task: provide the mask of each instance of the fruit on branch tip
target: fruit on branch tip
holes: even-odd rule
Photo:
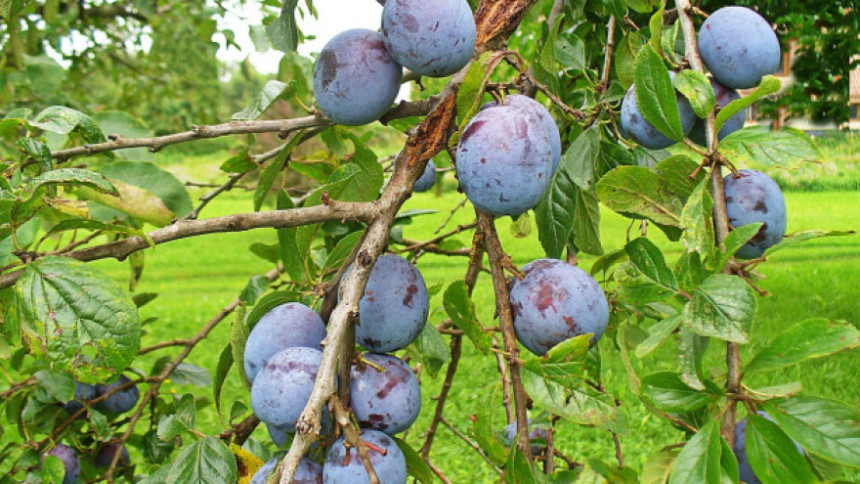
[[[609,307],[604,293],[599,285],[588,273],[577,267],[556,259],[540,259],[525,265],[522,269],[526,276],[521,280],[515,280],[510,292],[510,297],[514,328],[518,340],[534,354],[542,356],[554,346],[570,338],[589,333],[593,334],[591,341],[595,345],[606,329],[609,318]]]
[[[425,192],[431,189],[435,183],[437,176],[435,163],[431,160],[429,160],[422,175],[417,179],[413,186],[413,192]]]
[[[516,94],[505,97],[505,105],[521,110],[525,113],[535,118],[538,123],[543,127],[546,134],[548,135],[552,152],[552,174],[556,171],[560,162],[561,154],[561,139],[558,127],[553,117],[543,104],[527,96]],[[495,107],[500,105],[496,100],[483,105],[481,109],[486,109],[490,107]]]
[[[313,89],[316,101],[324,114],[338,124],[355,126],[370,123],[380,118],[391,106],[399,91],[402,77],[402,66],[393,59],[386,48],[381,35],[368,29],[352,29],[340,33],[334,37],[324,46],[314,66]]]
[[[118,443],[106,443],[99,448],[93,459],[95,467],[100,468],[109,467],[117,452],[121,453],[117,466],[121,468],[130,465],[130,457],[129,452],[126,446]]]
[[[738,171],[738,175],[730,174],[724,178],[724,187],[729,225],[733,227],[740,227],[751,223],[762,222],[763,224],[756,235],[736,253],[736,258],[751,259],[761,257],[767,249],[775,245],[781,241],[787,227],[787,212],[784,197],[778,185],[767,174],[754,170],[745,169]]]
[[[746,447],[747,431],[747,418],[744,418],[735,425],[734,442],[732,449],[737,459],[740,480],[748,484],[762,484],[762,482],[756,475],[750,463],[748,456]],[[757,411],[758,415],[772,422],[773,418],[765,411]],[[805,452],[801,446],[795,442],[796,449],[802,456]]]
[[[119,414],[124,413],[134,408],[138,401],[140,396],[140,392],[136,384],[114,393],[96,404],[96,409],[108,414]],[[106,385],[102,384],[96,385],[96,395],[101,396],[120,386],[128,384],[131,380],[123,374],[116,382]]]
[[[711,77],[709,79],[715,95],[716,101],[716,106],[718,111],[724,108],[731,102],[742,97],[737,90],[726,87]],[[746,109],[742,109],[726,121],[721,128],[718,134],[718,140],[721,140],[730,134],[744,127],[746,113]],[[692,129],[688,134],[688,138],[699,145],[706,146],[706,122],[701,118],[697,118]]]
[[[73,448],[63,444],[57,444],[55,447],[44,455],[42,460],[49,455],[59,458],[62,462],[65,468],[65,472],[62,484],[75,484],[78,480],[80,476],[80,459],[77,453]]]
[[[719,82],[730,88],[743,89],[755,87],[760,83],[763,76],[776,72],[780,65],[781,53],[779,41],[770,24],[757,12],[749,8],[737,6],[719,8],[705,20],[700,29],[698,39],[698,46],[703,61],[708,69]]]
[[[512,105],[501,105],[484,109],[474,116],[463,131],[457,147],[456,166],[457,178],[468,199],[479,209],[497,216],[521,214],[534,207],[540,200],[553,174],[553,150],[549,135],[541,121]]]
[[[477,31],[472,11],[466,0],[397,0],[385,3],[382,18],[382,34],[386,47],[397,62],[420,75],[435,77],[442,77],[450,75],[458,71],[468,63],[474,53]]]
[[[308,458],[303,458],[300,462],[293,479],[293,484],[318,484],[322,479],[322,467],[314,461]],[[279,462],[280,458],[273,458],[260,467],[251,479],[250,484],[266,484],[269,475]]]
[[[394,440],[384,433],[374,430],[365,430],[360,436],[362,440],[376,447],[385,450],[385,454],[369,448],[368,452],[371,463],[381,482],[387,484],[405,484],[407,477],[406,463],[404,455]],[[323,484],[362,484],[370,482],[361,458],[356,449],[345,447],[343,436],[333,443],[327,454],[323,468]]]
[[[292,347],[284,350],[269,358],[258,373],[252,385],[250,398],[253,411],[265,423],[278,426],[282,430],[290,429],[293,433],[297,421],[308,402],[322,358],[321,351],[305,347]]]
[[[532,454],[538,454],[548,441],[549,435],[549,431],[543,427],[531,427],[531,419],[528,419],[528,423],[530,427],[528,437],[531,444],[530,449]],[[508,447],[509,447],[515,444],[518,427],[517,422],[513,422],[504,427],[505,440]]]
[[[322,350],[320,343],[326,335],[325,325],[317,313],[303,304],[296,302],[290,302],[276,307],[265,314],[252,329],[245,344],[244,357],[244,367],[247,378],[251,383],[267,358],[287,348],[301,346]]]
[[[356,342],[371,351],[379,353],[391,352],[404,348],[417,338],[426,323],[429,310],[429,297],[425,282],[419,270],[403,257],[391,254],[384,254],[377,259],[368,279],[364,294],[359,303],[359,319],[356,329]],[[345,279],[351,268],[343,275]]]
[[[660,149],[667,148],[677,142],[664,134],[648,121],[644,117],[637,104],[635,88],[635,84],[630,86],[622,101],[620,124],[623,135],[628,138],[649,149]],[[683,133],[686,134],[690,132],[697,119],[690,103],[680,92],[676,91],[676,99]],[[670,76],[673,80],[676,73],[670,71]]]
[[[393,435],[406,430],[414,423],[420,413],[421,403],[421,393],[418,381],[408,364],[394,356],[368,353],[362,357],[372,364],[362,363],[352,365],[350,384],[350,405],[360,426],[364,428],[377,430]],[[383,368],[384,372],[377,369]]]

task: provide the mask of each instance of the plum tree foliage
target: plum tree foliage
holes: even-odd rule
[[[860,347],[860,331],[847,322],[814,319],[794,324],[765,342],[753,341],[758,270],[770,254],[792,243],[842,233],[822,231],[785,235],[788,213],[779,187],[763,173],[774,164],[792,167],[815,155],[814,143],[802,133],[743,126],[744,109],[780,90],[773,73],[780,53],[768,13],[680,0],[669,6],[648,0],[569,2],[558,0],[401,0],[349,2],[342,7],[380,10],[380,32],[350,29],[334,37],[312,61],[295,53],[306,34],[297,28],[297,16],[318,16],[312,1],[164,2],[0,2],[2,43],[0,144],[0,370],[0,482],[213,482],[404,482],[451,482],[462,473],[460,457],[447,460],[431,452],[448,427],[487,465],[472,472],[513,483],[608,482],[811,482],[840,479],[847,467],[860,467],[860,411],[853,405],[802,394],[796,385],[751,389],[744,377]],[[249,230],[275,230],[276,245],[254,244],[250,252],[272,265],[195,331],[157,342],[138,309],[159,295],[136,290],[154,248],[182,238]],[[246,67],[232,85],[246,80],[260,92],[230,119],[219,101],[213,38],[231,46],[233,35],[216,21],[232,5],[259,6],[266,21],[252,30],[257,40],[285,52],[277,75],[263,81]],[[230,136],[240,148],[220,165],[220,182],[197,202],[153,154],[163,148]],[[407,239],[403,227],[431,210],[401,210],[409,196],[438,184],[436,172],[452,171],[473,223],[443,227],[428,241]],[[499,374],[482,374],[490,391],[462,422],[453,419],[451,389],[461,387],[461,355],[485,359]],[[496,219],[506,217],[545,254],[519,268],[496,233]],[[679,431],[670,447],[630,433],[632,407]],[[631,220],[624,247],[606,252],[601,241],[601,206]],[[591,446],[566,447],[557,435],[584,427],[600,429],[616,455],[594,455]],[[211,217],[207,204],[237,187],[248,188],[248,212]],[[449,257],[465,276],[428,286],[423,275],[430,254]],[[226,341],[215,368],[202,368],[188,362],[202,341]],[[127,290],[89,263],[109,257],[130,263]],[[244,384],[244,399],[228,402],[221,394],[232,381]],[[218,432],[198,425],[198,409],[217,413]],[[419,84],[413,99],[393,104],[403,82]],[[491,306],[471,293],[478,283],[493,287]],[[669,258],[652,239],[658,230],[673,244]],[[73,34],[89,38],[85,51],[66,48]],[[175,394],[172,384],[205,386],[205,392]],[[66,69],[44,54],[50,47],[68,60]],[[625,459],[623,441],[634,440],[638,457]],[[420,388],[433,379],[441,393],[430,395]],[[581,267],[580,253],[598,257],[591,267]],[[752,88],[743,98],[733,88]]]

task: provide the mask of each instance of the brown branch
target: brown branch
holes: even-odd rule
[[[510,424],[516,422],[516,414],[512,404],[513,402],[511,385],[511,381],[507,365],[501,351],[498,347],[496,343],[494,343],[494,348],[498,371],[499,371],[503,390],[503,403],[506,413],[506,424]]]
[[[335,419],[337,423],[344,433],[344,445],[348,444],[357,450],[367,473],[370,484],[380,484],[380,481],[371,462],[367,446],[361,438],[357,428],[353,425],[348,412],[342,402],[337,398],[332,398],[332,407]]]
[[[616,25],[616,16],[611,15],[607,25],[607,34],[606,49],[604,57],[604,62],[603,69],[599,85],[600,91],[605,91],[609,84],[609,79],[611,74],[612,60],[612,55],[615,43],[614,42],[614,37]]]
[[[474,228],[477,226],[477,222],[473,222],[465,225],[460,225],[456,228],[446,233],[425,241],[406,241],[409,239],[404,239],[404,242],[408,243],[408,246],[396,251],[399,252],[413,252],[426,247],[435,245],[444,240],[452,236]]]
[[[239,423],[232,426],[232,428],[218,435],[219,439],[234,443],[237,445],[242,446],[260,423],[259,419],[256,415],[252,414]]]
[[[0,400],[4,400],[15,393],[23,389],[36,384],[37,381],[34,376],[26,380],[16,383],[12,384],[9,389],[0,392]]]

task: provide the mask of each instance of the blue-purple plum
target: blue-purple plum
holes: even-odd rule
[[[523,266],[524,278],[514,283],[510,293],[510,298],[516,336],[521,343],[532,352],[541,356],[554,346],[570,338],[589,333],[593,334],[591,341],[594,345],[605,331],[609,318],[609,309],[604,293],[596,281],[585,271],[560,260],[540,259]]]
[[[732,227],[740,227],[751,223],[762,222],[763,224],[756,235],[736,253],[737,258],[750,259],[762,256],[766,250],[780,242],[785,232],[787,223],[787,213],[784,197],[778,185],[767,175],[758,171],[746,169],[738,172],[737,177],[733,174],[727,175],[724,179],[724,188],[729,222]]]
[[[779,67],[781,55],[780,44],[770,24],[758,13],[746,7],[731,6],[718,9],[705,20],[700,29],[698,39],[698,46],[703,61],[714,77],[721,83],[730,88],[743,89],[755,87],[760,83],[763,76],[774,73]]]
[[[114,443],[108,443],[101,446],[93,458],[94,467],[100,468],[109,467],[115,456],[119,452],[121,455],[118,461],[118,467],[124,467],[130,465],[130,457],[128,449],[125,445]]]
[[[761,480],[756,475],[751,466],[747,453],[746,445],[747,431],[747,418],[744,418],[736,424],[735,428],[733,450],[738,462],[739,475],[740,481],[750,484],[761,484]],[[757,411],[758,415],[773,422],[773,418],[766,412],[762,411]],[[795,446],[800,454],[804,454],[803,448],[795,442]]]
[[[393,59],[386,48],[381,35],[376,32],[365,29],[351,29],[336,35],[324,46],[314,66],[313,90],[317,102],[324,114],[337,123],[355,126],[370,123],[380,118],[391,106],[399,91],[402,77],[402,66]]]
[[[637,104],[635,90],[635,85],[631,85],[622,101],[620,120],[621,129],[626,137],[649,149],[660,149],[667,148],[677,142],[665,135],[645,119]],[[683,133],[686,134],[690,132],[697,118],[689,102],[683,95],[676,91],[676,99]],[[674,72],[670,72],[670,77],[674,78]]]
[[[360,363],[352,366],[350,385],[350,403],[359,425],[363,428],[378,430],[391,435],[407,430],[415,421],[420,413],[421,403],[420,385],[410,367],[402,360],[394,356],[375,354],[366,354],[362,357],[372,364]],[[378,371],[380,367],[385,371]]]
[[[63,444],[57,444],[53,449],[46,454],[52,456],[59,458],[62,462],[65,468],[65,472],[62,484],[75,484],[78,480],[80,476],[80,460],[76,451],[72,448]]]
[[[293,432],[298,419],[308,402],[321,361],[322,353],[318,350],[305,347],[290,347],[269,358],[258,373],[251,387],[251,405],[254,412],[263,422],[280,427],[282,431],[289,429]]]
[[[369,448],[369,457],[372,465],[380,481],[385,484],[406,484],[407,474],[405,456],[392,438],[381,432],[373,430],[366,430],[361,436],[362,440],[380,449],[385,450],[385,454]],[[323,468],[323,484],[362,484],[370,482],[361,458],[355,449],[345,447],[343,436],[332,445],[327,454]]]
[[[319,464],[308,458],[303,458],[300,462],[293,479],[293,484],[319,484],[322,480],[322,468]],[[265,484],[270,474],[279,462],[279,458],[273,458],[265,463],[252,477],[250,484]]]
[[[321,350],[320,342],[326,335],[326,329],[322,320],[316,312],[301,303],[291,302],[273,308],[260,319],[249,334],[245,347],[244,360],[244,369],[249,381],[253,382],[255,376],[268,358],[286,348],[300,346]]]
[[[553,174],[557,169],[561,156],[561,139],[558,127],[555,122],[553,117],[544,105],[527,96],[517,94],[505,97],[505,104],[521,110],[534,117],[545,130],[549,138],[552,151]],[[499,106],[499,102],[493,101],[483,105],[481,110],[491,107]]]
[[[468,199],[479,209],[497,216],[521,214],[534,207],[540,200],[553,174],[553,148],[547,130],[539,120],[514,106],[505,105],[484,109],[474,116],[464,130],[457,146],[456,169],[459,182]]]
[[[532,454],[537,454],[545,446],[549,436],[547,429],[543,427],[531,427],[531,419],[529,419],[530,430],[528,436],[531,443],[530,448]],[[518,426],[516,422],[512,422],[505,427],[504,431],[506,444],[510,447],[515,443]]]
[[[710,82],[715,94],[717,110],[719,110],[723,108],[733,101],[741,98],[740,94],[734,89],[728,88],[711,77]],[[721,128],[718,134],[718,139],[721,140],[730,134],[744,127],[745,121],[746,109],[742,109],[726,121]],[[705,146],[707,142],[706,139],[706,122],[702,119],[698,117],[692,129],[688,134],[688,138],[698,144]]]
[[[382,18],[382,34],[387,48],[396,61],[417,74],[434,77],[443,77],[455,73],[465,66],[473,55],[476,39],[476,27],[472,12],[466,0],[396,0],[385,3]]]
[[[119,414],[124,413],[132,409],[138,402],[140,396],[140,392],[136,384],[132,386],[119,390],[109,396],[95,405],[98,410],[108,414]],[[123,375],[116,382],[106,385],[102,384],[96,385],[96,392],[98,396],[102,396],[118,387],[126,384],[131,381],[127,376]]]
[[[429,309],[429,297],[425,282],[419,270],[404,258],[393,254],[379,256],[372,270],[366,285],[364,294],[359,305],[359,323],[356,329],[356,341],[370,351],[381,353],[392,352],[406,347],[421,333],[427,320]]]
[[[424,192],[429,190],[432,188],[436,181],[437,176],[435,163],[432,160],[428,161],[425,169],[421,176],[416,181],[413,186],[413,192]]]
[[[80,400],[91,400],[97,396],[96,386],[94,385],[77,382],[75,392],[75,399],[68,401],[63,405],[63,409],[70,415],[74,414],[84,407]]]

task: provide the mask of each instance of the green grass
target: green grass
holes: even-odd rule
[[[274,230],[258,231],[181,240],[147,251],[144,278],[136,291],[160,293],[156,301],[141,309],[142,316],[159,318],[145,329],[144,345],[167,339],[189,337],[240,292],[250,277],[266,271],[270,265],[247,252],[253,242],[275,243]],[[856,236],[818,240],[777,253],[759,271],[768,278],[760,282],[772,295],[761,300],[751,343],[742,353],[746,359],[785,328],[816,316],[852,320],[859,306],[856,301],[857,269],[860,240]],[[606,337],[600,344],[607,388],[623,401],[630,433],[620,438],[627,463],[640,468],[649,454],[663,446],[681,441],[683,434],[650,415],[626,389],[626,375],[611,341]],[[495,359],[480,356],[468,341],[446,412],[449,419],[466,432],[471,424],[468,417],[484,406],[493,406],[498,427],[505,425]],[[747,382],[757,387],[800,380],[805,392],[856,404],[860,399],[860,390],[855,383],[860,365],[855,353],[846,353],[772,374],[756,375]],[[857,230],[856,206],[860,205],[860,194],[853,192],[788,193],[789,232],[814,228]],[[434,446],[432,457],[454,482],[493,482],[493,473],[474,452],[450,432],[442,428]],[[614,454],[611,437],[605,431],[560,424],[558,446],[578,462],[595,456],[609,461]],[[406,238],[428,239],[462,196],[450,191],[439,199],[426,193],[410,199],[405,208],[434,208],[440,213],[416,218],[404,231]],[[464,276],[467,260],[427,255],[418,264],[428,284],[447,283]],[[542,255],[535,231],[522,240],[511,237],[509,218],[498,223],[504,246],[518,266]],[[213,373],[221,350],[228,342],[229,321],[224,322],[187,359]],[[423,377],[424,410],[407,439],[417,447],[436,403],[429,398],[438,393],[442,380]],[[605,211],[601,233],[606,251],[623,247],[628,221]],[[474,297],[481,321],[491,325],[494,304],[489,276],[481,275]],[[203,216],[251,210],[249,196],[236,192],[215,201]],[[233,371],[225,385],[224,400],[227,410],[233,401],[248,402],[248,394]],[[128,279],[128,265],[110,260],[94,263],[122,283]],[[634,363],[641,375],[673,367],[671,355],[667,365],[654,356]],[[211,406],[199,414],[198,424],[205,433],[222,430]],[[680,255],[680,244],[670,245],[658,230],[649,234],[673,259]],[[719,375],[723,350],[713,344],[708,361],[713,372]],[[166,390],[180,393],[188,391],[211,399],[211,389],[167,385]],[[432,323],[442,320],[441,295],[431,299]],[[160,350],[137,364],[140,369],[148,370],[157,357],[175,352]],[[471,221],[473,214],[462,208],[448,226]],[[666,358],[673,345],[666,345],[656,353]],[[582,257],[581,264],[589,268],[595,258]],[[262,427],[254,435],[261,439],[268,439]],[[470,243],[468,234],[457,237],[464,244]]]

